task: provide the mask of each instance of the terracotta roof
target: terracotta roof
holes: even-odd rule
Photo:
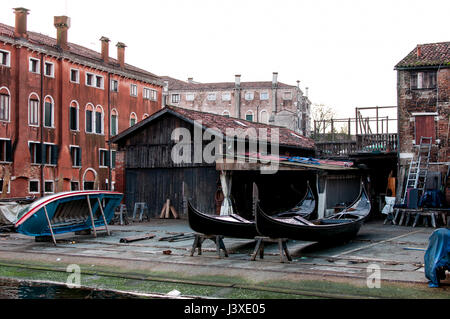
[[[235,82],[227,82],[205,83],[199,83],[197,82],[191,83],[183,81],[167,76],[162,76],[162,79],[168,81],[169,86],[169,90],[230,90],[235,88]],[[252,89],[261,88],[272,89],[272,81],[257,81],[255,82],[241,82],[240,85],[241,89]],[[278,81],[278,88],[296,88],[296,86],[288,85]]]
[[[420,44],[413,50],[401,61],[394,68],[412,68],[416,67],[437,66],[443,66],[450,67],[450,42],[439,42],[441,43]]]
[[[254,128],[257,133],[259,129],[267,129],[267,138],[270,143],[272,131],[274,134],[277,128],[279,135],[279,144],[281,145],[299,148],[310,149],[314,149],[315,145],[314,141],[287,128],[267,124],[252,122],[241,119],[223,116],[211,113],[203,112],[172,106],[167,106],[149,117],[112,138],[112,142],[117,143],[125,137],[151,122],[151,121],[168,112],[192,122],[201,122],[203,128],[208,129],[208,128],[218,130],[219,133],[227,137],[227,129],[243,130],[243,131]]]
[[[28,37],[26,41],[33,45],[41,46],[45,48],[56,52],[66,52],[74,55],[89,62],[105,66],[119,69],[120,67],[119,63],[116,59],[110,58],[108,63],[106,63],[102,60],[101,53],[73,43],[68,42],[69,49],[65,51],[62,51],[57,45],[56,39],[43,34],[30,31],[27,31]],[[125,71],[131,74],[150,78],[154,80],[161,81],[160,77],[152,73],[128,64],[125,64]],[[0,23],[0,36],[5,36],[15,40],[14,27]]]

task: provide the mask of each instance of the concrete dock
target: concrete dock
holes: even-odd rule
[[[64,282],[68,275],[66,267],[75,264],[80,266],[83,285],[95,288],[166,294],[175,288],[186,296],[221,298],[450,298],[450,278],[442,282],[442,287],[435,289],[428,288],[424,272],[424,256],[429,237],[435,229],[430,227],[409,227],[385,225],[380,221],[372,221],[364,225],[355,239],[348,243],[334,247],[322,247],[314,242],[288,241],[288,248],[293,261],[281,263],[277,244],[266,244],[264,259],[250,260],[255,246],[255,240],[224,238],[229,257],[218,257],[215,244],[210,239],[204,242],[202,255],[190,256],[193,238],[172,242],[158,240],[181,233],[186,235],[193,234],[186,220],[162,219],[153,219],[144,223],[135,222],[124,226],[114,225],[108,226],[112,233],[109,237],[104,230],[99,230],[96,238],[92,235],[79,235],[69,234],[58,236],[57,247],[51,242],[35,242],[34,238],[14,233],[0,235],[0,277],[12,277],[33,280],[48,280]],[[151,234],[154,238],[128,243],[120,243],[120,238]],[[381,279],[380,288],[369,288],[368,283],[375,270],[379,271]]]

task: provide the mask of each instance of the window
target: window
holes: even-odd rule
[[[54,64],[50,62],[45,62],[44,65],[44,75],[48,77],[54,77]]]
[[[246,114],[246,120],[249,121],[253,121],[253,113],[252,111],[248,111]]]
[[[269,99],[269,95],[268,92],[261,92],[260,95],[260,100],[267,100]]]
[[[92,105],[88,104],[86,107],[85,114],[85,131],[88,133],[93,133],[93,112],[94,110]]]
[[[44,113],[44,126],[47,127],[52,128],[54,123],[54,105],[53,100],[51,97],[47,97],[45,98]]]
[[[86,86],[93,86],[94,76],[95,75],[91,73],[87,73],[86,71]]]
[[[110,162],[109,160],[108,153],[109,153],[108,150],[102,149],[100,149],[99,152],[99,167],[108,167]]]
[[[254,98],[254,93],[252,92],[246,92],[245,95],[245,100],[253,100]]]
[[[436,84],[437,72],[435,71],[425,71],[423,72],[415,72],[411,73],[411,79],[410,81],[411,89],[431,89],[436,88]]]
[[[46,194],[53,194],[54,192],[54,181],[45,181],[44,184],[44,190]]]
[[[77,69],[71,69],[70,74],[70,81],[74,83],[79,83],[79,70]]]
[[[29,125],[34,126],[39,126],[39,100],[37,96],[36,95],[32,95],[29,99]]]
[[[138,90],[137,85],[133,84],[131,84],[130,87],[130,95],[136,97],[137,97],[138,93]]]
[[[8,163],[13,162],[12,155],[12,145],[11,140],[5,139],[1,139],[0,142],[0,162],[4,163],[6,162]]]
[[[180,94],[173,94],[172,93],[171,98],[172,103],[179,103],[180,101]]]
[[[78,146],[70,146],[71,155],[72,161],[72,166],[75,167],[81,167],[82,165],[82,155],[81,148]]]
[[[231,101],[231,93],[223,93],[222,96],[222,101]]]
[[[29,142],[29,146],[31,161],[32,164],[41,164],[41,160],[42,158],[41,154],[42,154],[41,144],[37,142]]]
[[[94,182],[90,181],[85,181],[83,185],[84,185],[84,190],[94,190]]]
[[[215,101],[216,99],[216,93],[208,93],[207,97],[208,101]]]
[[[0,65],[9,67],[10,65],[10,51],[0,50]]]
[[[262,110],[260,113],[260,118],[259,122],[262,123],[268,124],[269,120],[268,112],[266,110]]]
[[[111,91],[114,92],[118,92],[118,81],[116,80],[111,80]]]
[[[195,94],[191,93],[187,93],[186,96],[186,101],[194,101],[195,97]]]
[[[6,191],[5,193],[8,194],[10,193],[10,189],[11,183],[7,183],[7,184],[6,186],[3,179],[0,179],[0,192],[3,193],[4,193],[3,191],[4,186]]]
[[[228,110],[224,110],[226,111],[223,111],[222,115],[226,117],[230,117],[230,112]]]
[[[101,106],[97,106],[96,108],[95,117],[95,133],[99,134],[103,134],[104,132],[103,118],[104,119],[103,109]]]
[[[32,181],[29,181],[29,193],[31,194],[35,194],[39,193],[39,181],[34,180],[30,180]]]
[[[436,139],[436,129],[435,116],[433,115],[415,115],[415,141],[416,145],[420,144],[421,137],[431,137],[432,139],[432,143],[434,143]]]
[[[118,134],[118,115],[117,110],[113,109],[111,112],[111,135],[114,136]]]
[[[29,58],[29,72],[35,73],[39,74],[40,72],[40,61],[37,59],[33,58]]]
[[[143,98],[155,101],[157,100],[157,91],[152,89],[147,88],[143,88]]]
[[[10,100],[10,96],[8,92],[3,92],[5,93],[0,93],[0,121],[9,121],[9,116]]]
[[[76,102],[72,102],[69,109],[70,110],[69,115],[70,126],[70,130],[77,131],[79,130],[78,119],[78,112],[79,108],[77,103]]]
[[[58,146],[53,144],[48,144],[44,143],[43,145],[43,149],[42,156],[43,154],[42,160],[42,164],[49,165],[57,165],[58,157],[57,159],[58,153]]]
[[[291,100],[292,98],[292,93],[290,92],[283,92],[283,100]]]
[[[95,78],[96,79],[95,86],[98,88],[103,89],[104,87],[104,80],[103,76],[96,75]]]
[[[135,125],[137,121],[137,117],[135,113],[131,113],[130,118],[130,127]]]
[[[79,182],[77,181],[71,181],[71,191],[76,191],[80,190],[79,187]]]

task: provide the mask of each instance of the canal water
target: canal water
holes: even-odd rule
[[[65,285],[50,284],[44,283],[36,283],[20,281],[0,279],[0,299],[131,299],[138,298],[137,296],[108,291],[97,290],[80,288],[81,289],[73,289],[69,288]]]

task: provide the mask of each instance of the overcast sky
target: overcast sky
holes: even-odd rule
[[[100,51],[100,36],[107,36],[112,40],[110,50],[112,57],[116,57],[116,42],[126,43],[126,62],[159,75],[167,75],[183,80],[192,77],[199,82],[223,82],[234,81],[234,74],[242,74],[242,81],[271,81],[273,71],[279,72],[279,81],[293,85],[300,79],[302,91],[309,86],[309,96],[312,103],[330,105],[340,117],[354,116],[354,107],[396,105],[396,74],[393,67],[418,44],[450,41],[449,15],[450,0],[379,0],[375,1],[349,0],[166,0],[159,1],[153,0],[1,0],[0,5],[0,22],[14,26],[13,7],[25,7],[31,10],[28,20],[28,29],[55,37],[56,31],[53,25],[53,16],[66,15],[71,17],[72,25],[69,31],[69,41]]]

